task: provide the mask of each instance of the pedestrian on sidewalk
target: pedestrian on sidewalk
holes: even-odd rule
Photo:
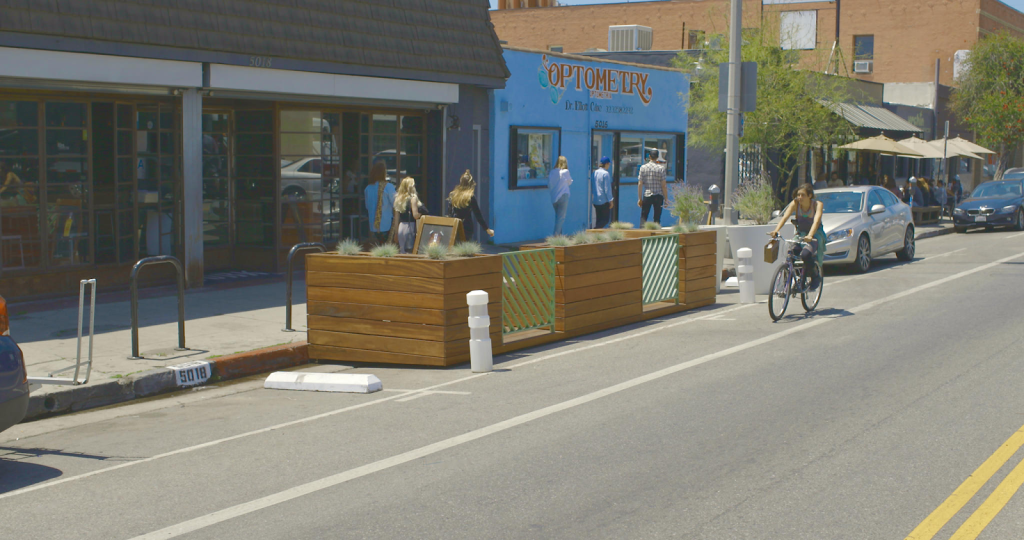
[[[614,205],[614,197],[612,193],[612,177],[608,170],[611,162],[609,157],[604,156],[600,158],[599,166],[594,173],[593,200],[596,216],[595,228],[603,228],[608,225],[610,218],[611,210]]]
[[[883,187],[887,189],[899,198],[903,195],[902,194],[893,179],[887,177],[886,182]]]
[[[947,208],[948,197],[945,184],[942,180],[938,180],[935,189],[932,191],[937,205],[941,207],[940,216],[946,212]]]
[[[370,182],[364,190],[365,204],[370,220],[371,239],[377,246],[386,243],[391,232],[393,219],[393,209],[396,190],[394,185],[388,182],[386,165],[383,160],[379,160],[374,163],[370,173]]]
[[[654,213],[654,221],[660,223],[662,211],[667,191],[665,167],[658,164],[659,153],[658,149],[651,149],[648,161],[640,169],[638,175],[638,204],[641,208],[641,224],[645,222],[653,207]]]
[[[553,233],[555,235],[561,235],[568,208],[570,190],[570,186],[573,182],[568,167],[567,159],[563,156],[559,156],[555,168],[550,171],[549,176],[549,189],[551,200],[555,213],[555,223]]]
[[[416,223],[421,216],[420,208],[421,206],[415,185],[415,180],[411,177],[406,177],[402,181],[396,193],[394,202],[395,220],[397,224],[397,240],[401,253],[411,253],[414,247],[417,230]]]
[[[459,184],[448,196],[448,216],[461,219],[467,240],[473,239],[475,234],[475,226],[474,219],[479,223],[489,236],[493,237],[495,233],[488,225],[482,214],[475,196],[475,190],[476,184],[468,168],[461,177]]]

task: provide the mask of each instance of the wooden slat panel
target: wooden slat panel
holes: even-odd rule
[[[566,318],[562,319],[556,319],[556,331],[562,331],[569,332],[574,330],[612,321],[617,321],[624,318],[641,315],[643,310],[641,305],[637,303],[633,303],[628,305]]]
[[[317,301],[309,301],[307,305],[307,315],[315,315],[329,317],[345,317],[370,320],[435,325],[439,326],[466,325],[468,316],[468,307],[447,310],[433,309],[421,309],[387,306]],[[501,303],[492,297],[492,301],[488,306],[488,311],[492,318],[500,318],[501,308]]]
[[[716,243],[717,231],[702,231],[704,232],[690,233],[680,235],[680,246],[691,246]]]
[[[715,298],[716,294],[714,287],[707,289],[688,292],[681,298],[682,303],[688,305],[693,303]]]
[[[680,297],[682,298],[687,291],[691,292],[703,290],[709,288],[714,289],[716,283],[715,276],[705,278],[680,282]]]
[[[717,271],[717,266],[706,266],[703,267],[680,269],[680,281],[685,281],[705,278],[711,276],[715,276]]]
[[[562,318],[571,317],[611,308],[618,307],[632,303],[642,303],[642,291],[630,291],[624,293],[596,298],[589,300],[564,304],[556,304],[556,318]]]
[[[716,263],[716,255],[707,255],[703,256],[689,258],[680,258],[680,268],[694,268],[706,266],[714,266]]]
[[[593,286],[596,285],[633,279],[642,280],[642,266],[636,266],[583,274],[564,276],[560,277],[556,276],[556,289],[567,290]],[[575,262],[570,264],[575,265],[584,263]]]
[[[310,344],[308,350],[311,359],[343,362],[348,363],[352,362],[436,366],[449,366],[468,361],[468,353],[463,357],[442,358],[419,355],[412,355],[379,351],[363,350]]]
[[[440,326],[394,322],[377,321],[349,318],[309,315],[307,325],[310,331],[328,331],[388,337],[393,337],[431,341],[445,341],[445,326]]]
[[[445,280],[438,278],[427,278],[404,276],[346,273],[338,272],[323,272],[311,270],[307,272],[306,280],[309,287],[336,287],[354,289],[366,289],[386,291],[410,292],[428,294],[445,294]]]
[[[466,293],[444,294],[444,300],[443,309],[456,309],[466,307]],[[500,286],[500,280],[497,288],[491,289],[490,288],[480,289],[488,293],[489,302],[493,303],[497,300],[500,300],[502,292]]]
[[[709,299],[695,302],[687,304],[683,304],[686,308],[688,310],[715,304],[716,300],[714,297]]]
[[[587,261],[586,264],[582,263],[578,263],[560,264],[556,266],[556,275],[560,276],[569,275],[574,275],[634,266],[638,266],[642,265],[642,255],[638,253],[610,257]]]
[[[680,249],[680,257],[687,258],[708,255],[715,255],[717,250],[717,245],[712,243],[713,244],[706,244],[694,246],[682,246]]]
[[[642,248],[639,240],[624,240],[617,241],[556,248],[556,260],[563,263],[568,262],[610,257],[632,253],[640,253]]]
[[[379,336],[373,336],[311,329],[308,333],[308,343],[329,346],[417,355],[441,357],[445,356],[445,343],[440,341],[435,342],[413,339]]]
[[[562,290],[556,290],[556,309],[558,304],[565,304],[618,294],[630,291],[642,291],[642,282],[639,278],[630,280],[623,281],[564,291]]]
[[[444,278],[444,268],[436,261],[396,257],[392,258],[382,258],[366,256],[343,256],[335,254],[312,254],[307,257],[306,262],[307,271],[334,272],[363,274],[437,278]]]
[[[464,294],[474,290],[496,289],[500,289],[502,285],[502,277],[500,265],[498,271],[482,274],[457,277],[450,277],[443,280],[444,294],[455,294],[460,293]]]
[[[307,302],[323,301],[344,303],[367,304],[400,307],[432,309],[445,309],[445,296],[438,294],[424,294],[401,292],[394,292],[333,287],[307,287]],[[463,296],[463,305],[466,300]]]
[[[444,277],[447,279],[463,277],[484,274],[501,274],[501,259],[500,255],[487,255],[470,258],[449,260],[450,261],[440,261],[444,269]]]

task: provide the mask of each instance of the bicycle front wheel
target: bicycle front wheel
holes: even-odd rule
[[[804,291],[801,295],[801,301],[804,308],[807,312],[814,310],[818,304],[823,290],[824,282],[823,267],[816,262],[819,279],[819,284],[818,288],[812,291]]]
[[[771,282],[771,288],[768,303],[769,313],[773,321],[778,321],[783,317],[788,305],[792,284],[792,275],[790,267],[787,264],[779,267],[775,273]]]

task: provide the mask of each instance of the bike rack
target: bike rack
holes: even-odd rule
[[[178,259],[169,255],[161,255],[141,259],[133,266],[130,277],[131,305],[132,355],[128,359],[144,359],[139,353],[138,324],[138,288],[137,279],[139,271],[145,266],[162,263],[170,263],[175,267],[177,279],[178,303],[178,347],[174,350],[181,351],[189,350],[185,347],[184,284],[184,274],[182,266]]]
[[[324,244],[316,242],[306,242],[294,245],[288,253],[286,266],[287,270],[286,291],[286,317],[285,328],[281,331],[288,332],[294,332],[291,326],[292,320],[292,272],[293,256],[299,251],[315,249],[322,253],[328,251]]]
[[[76,364],[50,373],[49,377],[28,377],[28,384],[33,385],[85,385],[89,380],[92,366],[96,293],[96,279],[80,280],[79,316]],[[91,285],[90,316],[88,354],[88,361],[84,379],[79,382],[79,376],[82,365],[81,356],[84,308],[84,301],[86,285]],[[62,373],[73,369],[75,374],[70,378],[53,377],[54,373]]]

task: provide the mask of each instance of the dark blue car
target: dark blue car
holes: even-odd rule
[[[984,227],[988,229],[999,226],[1008,226],[1020,231],[1024,230],[1024,181],[1016,179],[982,183],[969,196],[955,208],[953,218],[956,232],[962,233],[971,227]]]
[[[29,398],[29,388],[23,354],[20,348],[10,335],[6,301],[0,296],[0,344],[0,432],[19,422],[23,419],[27,409]]]

